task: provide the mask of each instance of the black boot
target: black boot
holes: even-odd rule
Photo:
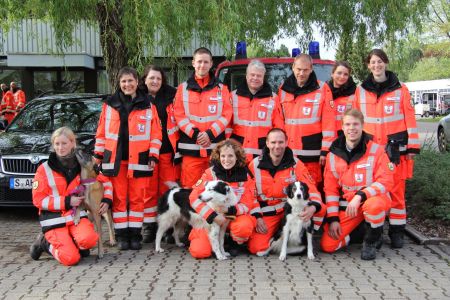
[[[151,223],[144,223],[142,229],[143,243],[153,243],[156,237],[157,227],[157,223],[155,222]]]
[[[373,228],[372,229],[369,224],[366,229],[366,235],[363,243],[363,247],[361,253],[361,259],[366,260],[374,260],[376,257],[377,246],[379,246],[380,239],[382,235],[383,229],[383,227]]]
[[[175,240],[173,236],[173,232],[174,232],[173,228],[171,228],[165,232],[162,238],[162,241],[167,244],[175,244]],[[185,244],[186,246],[186,243]]]
[[[129,231],[129,248],[132,250],[140,250],[142,247],[141,240],[142,242],[141,228],[130,228]]]
[[[90,254],[90,250],[88,249],[79,249],[80,256],[84,258],[88,257]]]
[[[124,251],[129,249],[130,247],[128,229],[126,228],[124,229],[116,229],[115,231],[115,235],[117,239],[117,248],[120,250]]]
[[[241,245],[240,245],[235,241],[231,238],[233,237],[227,235],[225,238],[224,244],[224,248],[226,252],[227,252],[233,257],[235,257],[239,255],[241,251]]]
[[[390,238],[391,242],[391,248],[394,249],[398,249],[403,248],[404,244],[404,225],[390,225],[388,234]]]
[[[43,252],[48,252],[48,242],[47,242],[43,233],[39,233],[36,239],[30,247],[30,255],[33,260],[39,260],[39,259]]]

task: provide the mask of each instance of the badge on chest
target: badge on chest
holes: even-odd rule
[[[214,114],[212,113],[216,113],[217,109],[217,105],[211,104],[213,105],[208,105],[208,109],[209,113]]]

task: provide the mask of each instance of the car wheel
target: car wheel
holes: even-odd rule
[[[429,112],[425,112],[424,116],[427,118],[429,117]]]
[[[439,128],[438,131],[438,136],[437,134],[438,142],[438,146],[439,150],[441,153],[445,153],[447,150],[447,144],[444,130],[443,128]]]

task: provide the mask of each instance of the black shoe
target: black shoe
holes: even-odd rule
[[[399,231],[397,232],[393,232],[389,233],[389,235],[391,242],[391,248],[394,249],[398,249],[403,248],[404,244],[404,233],[403,231]]]
[[[383,239],[381,235],[380,238],[376,241],[375,245],[377,250],[380,250],[383,244]]]
[[[88,249],[79,249],[80,256],[84,258],[89,256],[90,254],[90,250]]]
[[[374,260],[376,257],[376,249],[377,243],[369,243],[365,241],[364,240],[361,254],[361,259],[364,260]]]
[[[153,243],[156,237],[157,227],[157,223],[144,223],[143,226],[142,233],[143,239],[143,243]]]
[[[167,244],[175,244],[175,240],[173,236],[173,228],[170,228],[170,229],[166,231],[162,238],[162,241]]]
[[[129,244],[129,245],[130,250],[140,250],[142,247],[142,245],[140,241],[138,240],[131,240]]]
[[[118,240],[117,244],[117,248],[120,250],[125,251],[123,250],[128,250],[130,248],[130,244],[128,240]]]
[[[43,233],[39,233],[36,239],[30,247],[30,255],[33,260],[39,260],[40,257],[45,250],[43,249],[41,245],[44,244],[45,240],[44,234]]]

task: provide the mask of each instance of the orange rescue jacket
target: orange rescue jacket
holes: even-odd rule
[[[251,94],[246,83],[244,83],[236,90],[232,92],[232,99],[233,115],[231,124],[230,137],[240,142],[247,155],[247,161],[250,162],[253,158],[262,154],[262,150],[265,146],[266,137],[269,130],[275,127],[284,129],[284,122],[279,101],[277,95],[273,93],[268,83],[264,83],[263,88],[254,95]]]
[[[384,196],[389,197],[388,193],[393,187],[395,167],[390,161],[382,146],[371,141],[369,137],[364,132],[361,143],[352,151],[357,151],[350,161],[347,157],[348,153],[344,136],[340,137],[333,143],[327,158],[324,174],[324,191],[326,196],[327,212],[327,220],[330,222],[339,221],[339,210],[345,210],[349,202],[357,194],[362,197],[362,202],[369,198],[377,196]]]
[[[20,89],[19,89],[14,93],[14,97],[15,109],[16,113],[20,112],[24,107],[26,103],[26,97],[24,92]]]
[[[52,169],[47,161],[38,167],[34,178],[32,191],[33,203],[39,210],[39,216],[40,224],[44,233],[52,229],[68,226],[73,224],[73,217],[74,211],[70,204],[70,199],[71,195],[80,193],[80,186],[82,185],[79,174],[68,184],[64,175]],[[104,199],[101,201],[108,203],[111,207],[113,195],[111,183],[107,177],[100,175],[96,179],[103,183],[104,191]],[[82,211],[80,214],[81,217],[87,217],[86,211]],[[49,159],[53,156],[54,152]]]
[[[180,137],[178,146],[179,152],[183,155],[198,157],[208,157],[215,147],[217,143],[225,139],[225,129],[230,121],[232,114],[230,95],[227,87],[223,85],[212,75],[210,75],[210,81],[205,87],[201,88],[192,75],[187,81],[178,86],[177,92],[175,97],[174,110],[175,119],[180,129]],[[204,148],[197,144],[197,137],[200,132],[206,132],[210,138],[211,144],[208,148]]]
[[[328,120],[334,120],[334,113],[330,105],[329,101],[326,101],[325,93],[322,87],[322,83],[316,79],[314,71],[303,88],[298,87],[295,77],[292,75],[286,80],[280,88],[278,93],[280,100],[285,121],[285,128],[288,138],[288,144],[294,154],[303,162],[318,162],[321,155],[325,156],[332,142],[335,138],[335,123]]]
[[[156,161],[159,157],[159,150],[161,146],[161,126],[156,109],[151,103],[147,95],[138,95],[134,100],[133,107],[128,117],[129,143],[128,172],[127,176],[131,178],[152,176],[153,172],[149,167],[149,163],[152,159]],[[117,92],[114,96],[108,97],[103,105],[96,136],[96,140],[94,152],[94,156],[102,160],[102,173],[107,176],[117,176],[122,158],[120,143],[120,115],[118,110],[121,104]]]
[[[347,85],[337,89],[333,87],[332,79],[324,84],[324,89],[326,96],[327,100],[330,104],[331,109],[333,110],[335,122],[335,136],[342,135],[342,120],[343,114],[345,110],[351,107],[351,104],[354,100],[354,95],[356,86],[350,76],[348,84]]]
[[[238,215],[249,214],[253,207],[257,204],[255,194],[255,183],[251,177],[244,168],[241,171],[248,174],[242,174],[243,181],[227,182],[233,190],[238,198],[239,202],[236,206],[231,208],[228,212],[229,215]],[[214,167],[209,167],[204,173],[199,181],[195,185],[192,192],[189,197],[191,206],[194,210],[204,218],[208,223],[212,223],[217,214],[217,213],[204,202],[198,199],[199,195],[205,190],[205,186],[209,181],[218,180],[222,180],[220,175],[219,178],[214,171]]]

